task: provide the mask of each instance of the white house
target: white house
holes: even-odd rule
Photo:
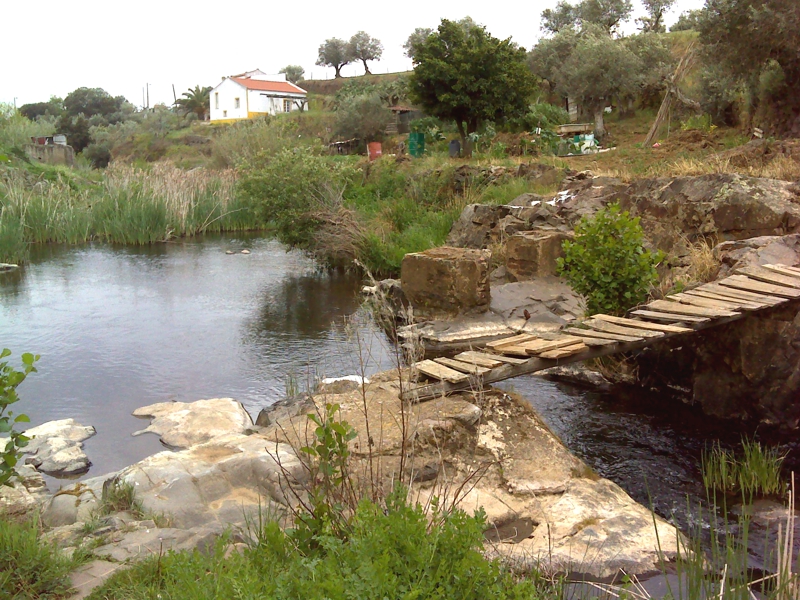
[[[210,120],[219,122],[251,118],[261,115],[269,114],[286,113],[303,108],[307,102],[305,90],[286,80],[285,75],[269,75],[259,70],[255,70],[224,78],[210,93]]]

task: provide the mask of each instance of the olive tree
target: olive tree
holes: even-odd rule
[[[371,74],[368,65],[368,61],[378,60],[382,57],[383,47],[379,39],[372,37],[364,31],[359,31],[350,38],[347,46],[347,50],[350,61],[361,61],[365,70],[365,75]]]
[[[543,31],[553,34],[559,33],[569,28],[582,28],[588,25],[595,25],[601,27],[609,34],[614,32],[620,24],[626,21],[630,18],[633,9],[631,0],[584,0],[574,5],[564,0],[560,0],[554,9],[547,9],[541,13],[541,27]],[[645,0],[651,2],[656,2],[665,0]]]
[[[676,0],[641,0],[647,12],[647,16],[636,20],[639,25],[642,32],[664,33],[666,29],[663,21],[664,15],[674,4]]]
[[[515,118],[526,113],[534,87],[534,79],[526,64],[526,52],[509,39],[501,40],[490,35],[483,26],[443,20],[437,30],[416,46],[413,59],[414,70],[409,79],[409,95],[412,101],[423,109],[428,115],[455,122],[466,154],[471,153],[466,136],[477,131],[482,122]]]
[[[403,45],[406,55],[413,60],[415,55],[415,49],[431,35],[434,30],[429,28],[416,28],[412,34],[410,34],[407,40]]]
[[[335,78],[341,78],[341,68],[352,61],[349,51],[347,42],[338,38],[329,38],[318,48],[318,59],[315,63],[320,66],[329,66],[335,68]]]
[[[336,134],[348,138],[358,138],[366,142],[373,141],[381,137],[392,117],[392,113],[385,104],[377,93],[373,93],[345,98],[340,102],[336,111],[335,130]]]
[[[284,74],[289,82],[296,84],[303,79],[304,74],[304,70],[302,66],[296,65],[288,65],[281,69],[278,73]]]

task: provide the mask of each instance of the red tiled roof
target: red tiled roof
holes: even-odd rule
[[[264,91],[283,93],[306,94],[306,91],[291,83],[287,82],[281,82],[267,81],[248,78],[235,77],[231,77],[232,80],[244,86],[249,89]]]

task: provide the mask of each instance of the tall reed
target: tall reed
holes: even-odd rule
[[[701,462],[703,481],[707,490],[714,490],[726,493],[741,493],[746,500],[761,495],[771,496],[780,495],[784,490],[785,486],[781,479],[781,466],[785,458],[774,448],[765,448],[755,440],[742,439],[742,454],[738,458],[734,452],[724,449],[717,443],[703,452]]]

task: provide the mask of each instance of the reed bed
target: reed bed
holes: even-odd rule
[[[253,229],[259,225],[247,201],[240,199],[236,192],[235,174],[232,170],[210,171],[199,169],[184,171],[168,164],[158,164],[147,170],[117,164],[106,171],[101,182],[77,181],[57,172],[51,179],[39,178],[32,181],[28,173],[9,171],[0,179],[0,262],[20,262],[26,260],[29,244],[53,242],[76,243],[95,240],[126,244],[143,245],[201,233]]]
[[[774,448],[764,448],[758,441],[742,439],[742,453],[738,456],[732,451],[724,449],[717,443],[708,450],[703,452],[701,463],[703,481],[706,489],[727,493],[741,493],[746,500],[759,496],[779,496],[784,492],[785,486],[781,478],[781,466],[785,458]]]

